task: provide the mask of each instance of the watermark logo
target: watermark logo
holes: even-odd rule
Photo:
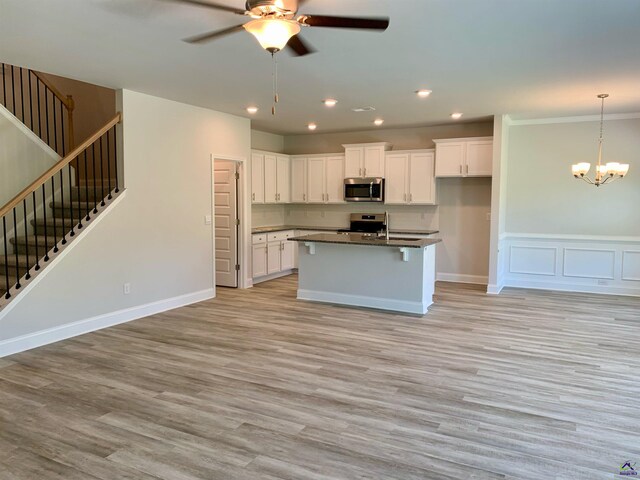
[[[629,461],[626,462],[620,466],[619,475],[626,476],[636,476],[638,475],[638,471],[636,469],[636,463],[632,463]]]

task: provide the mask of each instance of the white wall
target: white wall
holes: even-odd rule
[[[570,164],[585,161],[596,164],[599,121],[572,119],[514,121],[509,130],[505,241],[506,285],[567,290],[640,295],[640,169],[640,118],[605,120],[604,160],[631,164],[630,174],[623,180],[598,188],[572,178]]]
[[[205,225],[204,216],[212,213],[211,154],[248,158],[250,150],[250,125],[247,119],[129,91],[122,91],[124,172],[126,195],[95,226],[89,233],[76,241],[62,262],[47,269],[30,291],[24,293],[0,321],[0,355],[17,348],[62,338],[75,321],[74,333],[141,316],[160,310],[214,296],[212,225]],[[131,295],[123,295],[124,282],[131,283]],[[78,327],[78,322],[92,319]]]
[[[261,150],[278,153],[284,153],[284,136],[256,130],[251,130],[251,148],[257,150]]]

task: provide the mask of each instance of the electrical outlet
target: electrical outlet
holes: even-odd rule
[[[211,225],[212,223],[212,216],[210,215],[205,215],[204,219],[205,223],[205,225]]]
[[[123,292],[126,296],[127,295],[131,293],[131,284],[129,283],[125,283],[123,286]]]

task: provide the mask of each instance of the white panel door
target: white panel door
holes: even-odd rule
[[[325,199],[325,158],[323,157],[307,158],[307,183],[308,203],[324,203]]]
[[[410,155],[409,164],[408,187],[409,203],[414,204],[434,204],[435,200],[434,153],[414,153]]]
[[[290,203],[290,162],[289,157],[283,156],[277,156],[277,203]]]
[[[326,203],[344,203],[344,168],[345,158],[341,156],[337,156],[335,157],[328,157],[326,160]]]
[[[267,274],[267,244],[259,244],[257,245],[253,245],[252,260],[252,274],[253,278],[261,277]]]
[[[296,242],[288,241],[281,241],[281,270],[292,270],[295,266],[295,254]]]
[[[270,274],[280,272],[281,268],[281,244],[280,240],[275,242],[269,242],[267,245],[267,273]]]
[[[383,147],[378,146],[374,147],[365,147],[364,152],[364,159],[363,166],[364,164],[363,175],[365,177],[383,177],[385,170],[384,164],[385,162],[385,152]]]
[[[468,176],[492,176],[493,145],[493,141],[471,141],[467,143],[466,150],[466,159],[465,174]]]
[[[359,177],[363,177],[363,164],[364,148],[351,148],[345,148],[345,178]]]
[[[387,154],[386,158],[385,175],[385,203],[390,204],[404,204],[409,201],[407,183],[409,159],[409,154]]]
[[[264,189],[265,203],[277,203],[277,160],[275,155],[264,155]]]
[[[463,168],[465,153],[465,142],[448,143],[436,144],[436,151],[435,155],[436,167],[436,177],[459,177],[464,175]]]
[[[305,203],[307,200],[307,171],[306,173],[307,162],[306,158],[291,158],[291,203]]]
[[[238,258],[237,239],[238,232],[237,221],[238,217],[237,206],[237,183],[236,178],[237,166],[236,162],[218,160],[214,160],[214,196],[215,218],[215,260],[216,286],[238,287],[238,278],[236,267]]]
[[[252,199],[252,203],[264,203],[264,155],[254,153],[251,157],[251,177]]]

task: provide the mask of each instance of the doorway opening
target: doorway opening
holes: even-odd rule
[[[215,282],[216,286],[236,288],[239,286],[240,264],[239,245],[240,234],[239,176],[239,164],[235,161],[214,158],[213,192],[214,196],[215,254]]]

